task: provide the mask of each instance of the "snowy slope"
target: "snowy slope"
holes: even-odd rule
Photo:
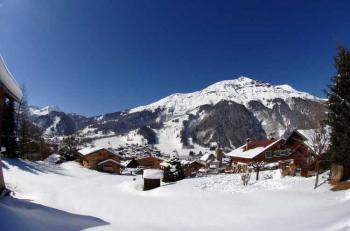
[[[278,172],[261,172],[261,181],[256,182],[252,179],[248,186],[242,187],[239,175],[231,174],[189,179],[148,191],[141,191],[142,185],[141,175],[134,181],[135,176],[124,176],[102,173],[82,168],[77,163],[71,162],[63,164],[59,167],[44,163],[35,163],[9,160],[5,160],[4,175],[9,187],[15,191],[15,199],[0,200],[0,216],[6,219],[1,219],[0,229],[9,231],[16,230],[81,230],[90,226],[89,230],[142,230],[146,231],[171,230],[196,230],[200,231],[213,230],[229,231],[234,230],[280,230],[291,231],[298,230],[303,231],[316,230],[327,231],[350,230],[350,191],[330,192],[328,184],[324,184],[317,189],[313,190],[314,178],[307,178],[291,177],[281,178]]]
[[[221,81],[209,86],[203,90],[192,93],[183,94],[177,93],[169,96],[149,105],[133,108],[129,113],[145,110],[154,110],[158,108],[161,108],[174,115],[182,115],[202,105],[207,105],[205,104],[213,105],[223,100],[232,101],[240,104],[247,105],[249,102],[254,100],[259,101],[268,108],[272,108],[274,104],[272,102],[273,99],[280,98],[284,100],[287,100],[294,97],[297,98],[307,99],[317,101],[323,101],[320,98],[313,96],[308,93],[298,91],[287,85],[280,85],[274,86],[270,84],[254,80],[247,77],[240,77],[237,79]]]

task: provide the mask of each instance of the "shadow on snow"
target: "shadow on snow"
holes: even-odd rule
[[[52,173],[61,175],[65,175],[60,171],[59,165],[51,165],[44,163],[38,163],[26,160],[19,159],[3,158],[2,159],[2,167],[5,169],[9,169],[9,165],[17,167],[22,170],[31,173],[35,174],[44,173]]]
[[[57,231],[77,231],[99,226],[107,225],[110,224],[96,217],[75,214],[33,203],[29,201],[15,198],[9,196],[0,199],[0,230],[13,231],[21,230],[32,231],[40,231],[44,230]]]

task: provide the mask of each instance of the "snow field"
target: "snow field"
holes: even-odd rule
[[[9,187],[15,191],[15,197],[19,199],[28,199],[45,206],[84,216],[89,216],[106,222],[100,225],[92,226],[87,230],[210,230],[218,229],[224,230],[350,230],[350,191],[330,192],[328,184],[323,184],[317,190],[313,190],[314,178],[287,177],[283,179],[277,171],[260,172],[261,181],[255,182],[255,174],[252,174],[250,184],[245,187],[241,186],[240,175],[215,175],[198,178],[186,179],[173,184],[164,184],[159,188],[148,191],[141,191],[142,185],[142,176],[132,176],[108,174],[90,170],[83,168],[73,161],[57,166],[43,162],[35,163],[24,161],[17,161],[5,160],[4,175]]]

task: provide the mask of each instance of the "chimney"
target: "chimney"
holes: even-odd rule
[[[223,152],[219,143],[218,143],[216,151],[216,155],[217,159],[219,162],[220,167],[222,166]]]
[[[250,137],[249,139],[248,137],[246,140],[246,150],[250,149],[249,148],[249,144],[251,141]]]

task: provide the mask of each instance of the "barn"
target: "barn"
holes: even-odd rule
[[[2,57],[0,55],[0,121],[2,121],[2,117],[4,113],[4,104],[6,99],[17,101],[21,100],[23,96],[23,94],[21,90],[13,77],[7,68],[4,61]],[[1,195],[5,188],[5,184],[2,170],[2,166],[1,157],[0,158],[0,195]],[[2,133],[2,129],[1,127],[2,123],[0,123],[0,138]],[[1,146],[1,139],[0,141],[0,148]]]

